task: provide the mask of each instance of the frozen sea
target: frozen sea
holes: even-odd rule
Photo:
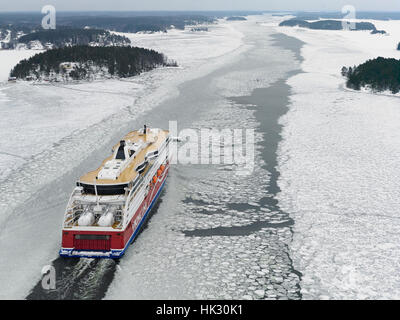
[[[400,280],[398,276],[398,225],[399,149],[397,130],[400,116],[397,97],[345,90],[340,68],[356,64],[379,55],[400,58],[400,53],[395,50],[399,21],[373,22],[390,34],[386,36],[357,32],[322,31],[276,27],[284,17],[253,16],[242,22],[220,22],[210,27],[210,32],[171,31],[166,34],[125,34],[138,46],[159,50],[178,62],[180,68],[161,68],[130,79],[97,81],[89,83],[54,85],[1,82],[0,87],[0,248],[3,257],[0,263],[0,298],[67,299],[339,299],[400,298]],[[77,177],[97,166],[122,134],[146,124],[167,129],[169,120],[178,121],[178,128],[255,129],[255,167],[250,175],[238,175],[232,165],[173,165],[163,194],[144,230],[120,261],[58,258],[64,209]],[[40,287],[41,269],[50,263],[56,267],[58,289],[45,293]],[[20,57],[7,52],[7,59],[1,61],[0,76],[6,79],[4,75]]]
[[[267,192],[270,174],[263,158],[263,142],[267,139],[256,118],[257,100],[239,101],[241,97],[251,96],[254,89],[265,88],[286,77],[289,72],[299,67],[292,50],[278,47],[272,28],[266,28],[259,23],[269,21],[270,17],[251,17],[248,22],[219,23],[210,27],[210,32],[173,31],[167,34],[128,35],[136,45],[160,50],[179,63],[180,68],[163,68],[126,80],[110,80],[68,85],[30,84],[21,82],[1,84],[2,157],[0,195],[0,247],[6,258],[0,265],[2,287],[0,297],[15,298],[130,298],[195,298],[232,297],[254,299],[285,297],[299,298],[299,274],[292,268],[288,250],[291,234],[291,222],[287,215],[270,206],[273,195]],[[87,259],[67,261],[57,258],[60,241],[60,229],[66,202],[77,177],[96,166],[122,134],[145,123],[151,126],[168,127],[168,120],[177,120],[180,128],[217,127],[252,128],[256,129],[256,168],[251,176],[239,177],[230,166],[174,166],[156,213],[124,259],[118,264]],[[57,270],[59,289],[48,294],[41,291],[39,284],[42,267],[53,263]],[[212,230],[219,227],[225,228],[226,234],[213,236],[189,234],[194,231]],[[230,232],[229,227],[243,229],[237,234]],[[217,290],[223,283],[225,290]]]
[[[0,298],[24,298],[40,277],[42,267],[51,263],[56,258],[60,242],[60,230],[66,203],[77,178],[84,173],[98,166],[105,154],[109,154],[111,146],[130,130],[140,127],[145,123],[152,125],[152,110],[162,102],[179,94],[178,86],[182,83],[209,73],[227,61],[224,56],[239,54],[242,46],[241,35],[230,24],[222,23],[211,26],[212,31],[206,34],[183,31],[170,32],[170,42],[164,41],[159,50],[168,52],[170,58],[178,61],[180,68],[160,68],[133,78],[64,85],[39,84],[19,82],[15,83],[1,82],[0,87],[1,139],[0,150],[0,249],[6,258],[0,262],[1,283]],[[160,43],[156,40],[166,35],[153,34],[134,44],[145,46],[149,43]],[[187,42],[186,55],[181,55],[185,48],[177,48],[174,57],[175,37]],[[2,70],[11,69],[16,58],[1,60]],[[20,52],[15,50],[14,55],[19,56]]]
[[[284,128],[279,154],[280,186],[279,203],[295,220],[294,235],[291,249],[294,265],[303,275],[301,286],[304,299],[400,299],[400,277],[398,271],[400,264],[399,234],[400,200],[399,194],[400,150],[399,140],[400,106],[398,96],[349,91],[345,87],[345,80],[338,71],[344,66],[357,65],[379,56],[400,59],[400,52],[395,49],[400,35],[400,21],[371,21],[378,29],[387,31],[387,35],[372,35],[368,32],[358,31],[317,31],[299,28],[277,28],[276,30],[305,42],[301,52],[304,59],[301,73],[291,77],[288,83],[292,88],[289,111],[281,120]]]
[[[287,97],[290,89],[282,80],[299,67],[295,52],[284,46],[300,47],[301,43],[284,36],[277,36],[273,30],[257,24],[263,17],[256,17],[245,23],[236,24],[235,28],[241,32],[244,51],[225,65],[206,76],[181,85],[179,96],[162,104],[159,108],[164,111],[173,110],[180,126],[197,129],[204,128],[253,128],[256,133],[255,143],[256,157],[254,172],[246,176],[238,175],[231,165],[208,166],[200,165],[177,166],[171,173],[166,190],[156,214],[116,269],[114,279],[107,292],[106,299],[300,299],[300,274],[293,268],[288,246],[291,242],[293,222],[287,214],[281,211],[274,199],[274,181],[277,177],[274,168],[280,128],[278,124],[279,117],[286,112]],[[278,99],[273,93],[279,94],[283,99]]]

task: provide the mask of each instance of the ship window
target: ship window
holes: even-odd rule
[[[76,234],[75,237],[75,239],[82,240],[109,240],[110,238],[110,236],[108,235],[104,235],[86,234]]]
[[[129,150],[129,156],[132,157],[134,155],[135,151],[133,150]]]

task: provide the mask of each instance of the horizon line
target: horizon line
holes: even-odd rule
[[[83,13],[96,13],[107,12],[122,13],[126,13],[133,12],[131,13],[139,12],[143,13],[148,12],[296,12],[319,13],[341,13],[341,10],[284,10],[256,9],[218,9],[214,10],[212,9],[196,10],[192,9],[166,10],[158,10],[154,9],[146,10],[115,10],[111,9],[105,10],[73,10],[57,10],[57,12],[74,13],[80,12]],[[41,13],[40,11],[32,10],[9,10],[11,11],[4,10],[0,10],[0,15],[4,13]],[[359,10],[356,12],[381,13],[400,13],[400,10],[391,11],[385,10]]]

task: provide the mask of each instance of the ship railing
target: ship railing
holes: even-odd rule
[[[128,220],[130,219],[132,214],[134,214],[134,212],[129,213],[132,205],[137,206],[146,196],[147,191],[149,187],[149,185],[142,184],[133,194],[130,193],[127,199],[126,205],[125,205],[127,216],[128,214]],[[153,177],[158,169],[159,168],[155,166],[156,161],[152,162],[147,171],[145,175],[148,175],[149,177]],[[140,194],[141,201],[137,201],[137,200]],[[165,174],[165,170],[163,174],[160,178],[163,178]],[[143,199],[141,199],[141,196],[143,196]]]
[[[66,216],[65,217],[65,226],[73,226],[79,219],[84,212],[85,210],[81,207],[73,207],[75,208],[70,208],[67,212]]]
[[[126,212],[128,212],[132,203],[132,202],[141,190],[142,190],[144,177],[142,175],[135,184],[130,190],[125,203]],[[151,165],[148,170],[150,170],[153,165]]]
[[[70,196],[68,203],[68,207],[64,220],[64,226],[72,225],[76,222],[74,221],[75,217],[75,212],[81,210],[79,209],[83,210],[81,205],[74,200],[74,198],[77,194],[81,192],[82,188],[78,187],[76,187]],[[71,220],[67,220],[72,216],[73,217]]]
[[[115,214],[115,220],[118,221],[119,219],[119,224],[113,228],[118,229],[122,228],[123,224],[123,211],[121,210],[117,210]]]
[[[65,218],[64,226],[66,227],[70,227],[75,225],[84,212],[88,211],[87,210],[79,209],[77,210],[67,214]],[[118,222],[118,225],[113,228],[118,229],[122,228],[123,222],[123,210],[121,209],[117,209],[114,216],[116,222]],[[95,221],[97,222],[99,218],[102,215],[95,215]]]
[[[130,207],[138,194],[142,192],[143,192],[144,188],[143,182],[144,180],[144,176],[142,176],[138,181],[135,186],[135,187],[132,188],[127,197],[125,206],[126,210],[126,212],[129,212],[130,208]],[[148,166],[147,172],[150,172],[154,164],[153,162],[149,167]]]

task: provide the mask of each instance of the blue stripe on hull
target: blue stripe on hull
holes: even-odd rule
[[[116,259],[121,258],[124,254],[129,245],[133,242],[140,231],[142,227],[147,216],[153,207],[159,196],[166,182],[167,177],[166,177],[159,190],[150,205],[140,222],[138,226],[128,241],[123,250],[100,251],[98,255],[94,254],[92,255],[87,252],[83,251],[75,251],[77,253],[73,253],[74,249],[61,249],[58,254],[63,257],[70,257],[91,258],[95,258]],[[89,251],[92,252],[94,251]]]

